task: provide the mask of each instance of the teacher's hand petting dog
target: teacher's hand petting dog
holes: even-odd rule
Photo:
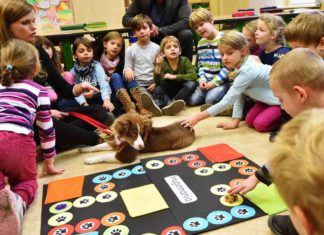
[[[190,116],[184,120],[180,121],[180,125],[184,126],[185,127],[189,127],[192,132],[194,126],[200,121],[209,117],[209,115],[207,111],[202,111],[204,112],[200,112],[196,114]]]

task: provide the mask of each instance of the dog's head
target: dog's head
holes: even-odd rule
[[[127,143],[135,149],[140,150],[145,147],[144,142],[152,126],[152,120],[136,113],[126,113],[117,118],[114,123],[112,127],[115,134],[115,140],[117,145],[121,142]]]

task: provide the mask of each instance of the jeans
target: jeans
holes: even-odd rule
[[[224,83],[210,90],[201,90],[199,86],[197,87],[189,101],[189,105],[194,106],[200,105],[204,103],[209,104],[215,104],[219,102],[227,92],[228,91],[230,87],[230,83]]]
[[[118,73],[114,73],[111,75],[111,79],[110,83],[111,85],[113,90],[117,91],[118,89],[125,88],[130,89],[138,86],[138,85],[135,79],[129,82],[123,77],[119,74]]]

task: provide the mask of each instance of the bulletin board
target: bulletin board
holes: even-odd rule
[[[72,2],[71,0],[27,0],[29,4],[31,4],[34,8],[36,13],[37,31],[40,32],[45,32],[59,30],[59,25],[66,25],[74,23],[73,13]]]

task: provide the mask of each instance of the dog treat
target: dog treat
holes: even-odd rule
[[[238,196],[235,194],[228,194],[225,196],[225,200],[226,202],[231,204],[238,201]]]

